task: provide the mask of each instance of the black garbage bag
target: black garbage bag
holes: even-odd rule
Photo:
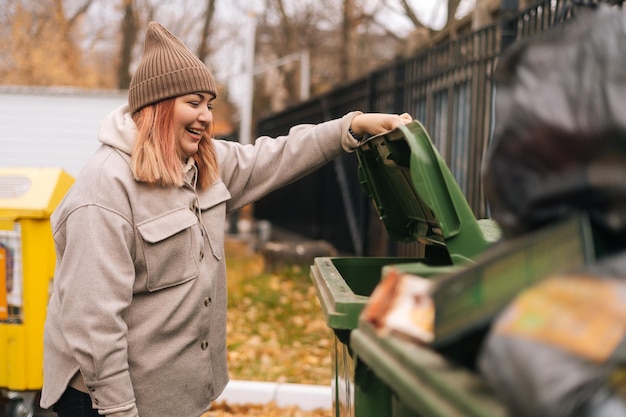
[[[615,6],[601,5],[594,10],[580,10],[575,18],[529,39],[512,45],[502,56],[495,71],[495,122],[491,146],[484,160],[483,181],[492,216],[500,225],[505,237],[526,232],[577,210],[588,212],[593,222],[611,233],[620,234],[626,231],[626,19],[623,11]]]
[[[479,369],[486,380],[507,406],[512,417],[626,417],[625,393],[626,389],[626,254],[622,253],[581,271],[551,277],[519,294],[513,302],[499,315],[485,340],[478,359]]]

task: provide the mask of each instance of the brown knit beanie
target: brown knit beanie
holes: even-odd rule
[[[149,22],[144,44],[144,51],[140,64],[132,78],[129,89],[129,105],[131,113],[134,113],[147,105],[166,99],[196,92],[207,92],[217,97],[217,90],[215,80],[207,67],[179,40],[170,32],[157,22]]]

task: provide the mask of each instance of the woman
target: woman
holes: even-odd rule
[[[340,119],[314,125],[294,126],[286,137],[257,139],[253,146],[211,139],[212,105],[217,95],[215,82],[207,67],[164,27],[154,22],[148,26],[142,59],[129,88],[129,104],[117,109],[104,119],[99,134],[101,145],[51,218],[57,254],[54,288],[48,307],[44,344],[44,380],[41,407],[53,407],[59,416],[143,416],[147,417],[200,416],[228,383],[226,352],[226,275],[223,244],[226,213],[240,208],[314,170],[341,154],[357,147],[359,135],[380,133],[411,121],[410,115],[350,113]]]

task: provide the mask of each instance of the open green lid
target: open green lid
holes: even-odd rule
[[[389,132],[371,137],[356,150],[359,165],[358,170],[361,185],[374,204],[379,215],[392,239],[405,242],[418,241],[428,245],[445,246],[454,264],[464,262],[483,252],[491,243],[499,238],[499,230],[493,221],[477,221],[457,183],[422,125],[417,120]]]

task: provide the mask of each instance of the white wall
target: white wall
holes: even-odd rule
[[[99,145],[97,134],[101,120],[110,112],[120,105],[127,102],[127,92],[92,92],[73,89],[53,88],[16,87],[0,86],[0,167],[55,167],[62,168],[75,178],[85,164],[87,160]]]

